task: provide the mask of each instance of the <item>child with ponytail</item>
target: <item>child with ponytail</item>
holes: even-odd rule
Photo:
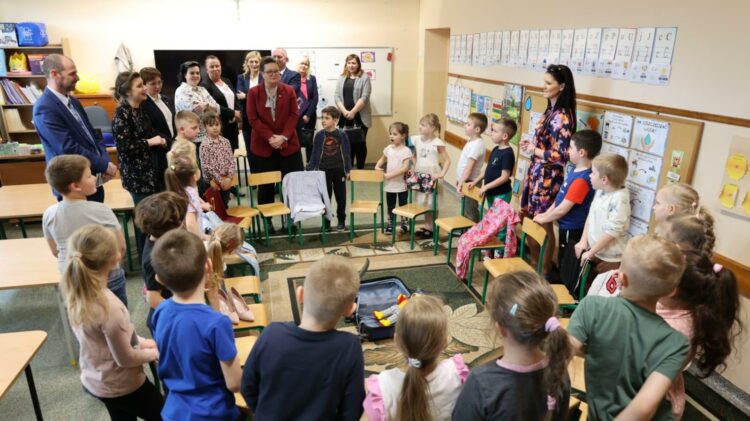
[[[490,284],[487,307],[496,330],[503,340],[503,356],[499,359],[472,370],[453,412],[453,419],[462,420],[529,419],[565,420],[570,396],[570,386],[567,373],[567,363],[572,357],[572,350],[567,333],[560,325],[557,300],[549,284],[533,272],[512,272],[501,275]]]
[[[408,368],[405,372],[397,368],[386,370],[377,375],[370,376],[365,382],[368,392],[364,402],[364,410],[368,418],[373,421],[398,420],[423,421],[434,420],[450,420],[453,409],[468,374],[468,370],[460,353],[439,363],[439,356],[444,353],[448,345],[448,320],[443,308],[443,303],[438,298],[425,295],[413,295],[401,311],[395,332],[395,343],[406,358]]]
[[[730,355],[734,341],[741,331],[742,325],[739,316],[740,305],[737,281],[732,271],[710,261],[714,235],[708,235],[705,216],[698,216],[694,214],[670,215],[659,227],[660,233],[667,239],[676,243],[685,256],[687,265],[677,287],[673,293],[660,299],[656,307],[656,312],[673,328],[687,337],[691,346],[687,364],[691,361],[695,363],[699,377],[704,378],[716,370],[724,367],[726,358]],[[685,406],[685,385],[683,376],[680,372],[666,396],[672,404],[672,412],[677,421],[682,417]]]
[[[185,221],[185,225],[188,231],[197,235],[202,239],[207,239],[201,228],[201,220],[200,216],[202,212],[211,210],[211,206],[199,198],[197,183],[200,178],[200,171],[197,167],[196,163],[187,155],[175,155],[171,160],[168,167],[165,172],[165,183],[168,191],[172,191],[178,194],[188,201],[188,207]]]
[[[117,238],[114,230],[98,225],[86,225],[75,232],[68,241],[68,261],[62,276],[62,288],[72,329],[80,344],[81,381],[85,390],[104,403],[111,419],[134,419],[138,417],[147,420],[159,420],[163,402],[160,392],[146,379],[142,364],[157,360],[159,356],[155,341],[136,336],[126,306],[106,287],[108,273],[118,265],[121,257]]]
[[[254,314],[245,303],[244,299],[234,287],[228,290],[224,284],[224,274],[226,267],[223,257],[233,253],[242,245],[243,237],[241,228],[233,223],[224,223],[216,228],[211,235],[207,244],[208,257],[212,263],[212,271],[208,273],[205,285],[208,299],[213,308],[229,317],[233,324],[238,324],[239,320],[254,321]]]
[[[713,250],[715,243],[715,236],[713,227],[714,223],[714,219],[710,213],[701,205],[698,193],[693,187],[683,183],[674,183],[666,186],[660,189],[657,193],[653,209],[656,222],[661,222],[674,215],[694,215],[703,227],[703,246],[709,257],[713,254]]]

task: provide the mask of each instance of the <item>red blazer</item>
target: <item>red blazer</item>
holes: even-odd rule
[[[273,120],[270,109],[266,107],[267,95],[263,82],[247,91],[247,115],[252,129],[250,149],[254,155],[262,157],[270,157],[274,149],[269,145],[268,141],[272,135],[283,135],[288,139],[279,150],[282,156],[290,156],[299,150],[300,146],[296,130],[298,119],[298,108],[296,96],[293,87],[279,82],[277,90],[276,113],[276,121]]]

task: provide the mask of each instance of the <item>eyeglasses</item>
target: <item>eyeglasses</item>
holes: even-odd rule
[[[267,74],[268,75],[276,75],[280,74],[280,71],[278,70],[272,70],[270,71],[264,71],[263,73]]]

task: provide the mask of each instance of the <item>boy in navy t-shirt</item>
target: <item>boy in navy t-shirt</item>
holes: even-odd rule
[[[558,260],[562,279],[569,275],[575,277],[578,272],[577,260],[573,248],[567,245],[574,245],[580,241],[595,192],[591,184],[590,176],[592,169],[592,161],[600,152],[602,145],[602,138],[598,132],[591,130],[582,130],[575,133],[571,139],[569,149],[570,161],[576,166],[566,177],[553,205],[545,212],[534,217],[533,221],[542,224],[558,221],[559,231],[559,237]]]
[[[293,323],[272,323],[265,329],[250,353],[242,374],[241,393],[257,420],[359,420],[363,411],[362,403],[365,397],[364,382],[364,362],[362,348],[359,338],[353,334],[336,330],[336,326],[341,317],[351,315],[356,308],[354,301],[359,289],[359,274],[345,258],[337,256],[326,256],[311,266],[302,287],[297,288],[297,300],[303,304],[302,318],[299,327]]]
[[[484,182],[480,192],[487,200],[487,205],[491,206],[495,199],[499,197],[505,201],[510,203],[511,195],[511,184],[510,179],[515,163],[515,155],[509,143],[517,131],[517,124],[511,119],[507,118],[503,118],[497,122],[491,124],[491,139],[496,146],[492,150],[486,167],[482,173],[474,180],[469,183],[469,188],[472,188],[483,180]]]
[[[157,240],[151,255],[157,281],[167,287],[174,295],[160,304],[152,316],[154,335],[160,353],[159,374],[169,391],[161,415],[164,420],[215,420],[237,420],[240,414],[235,404],[233,392],[239,391],[241,375],[241,362],[237,355],[232,325],[228,317],[215,311],[205,303],[204,293],[205,287],[204,275],[212,270],[203,242],[195,235],[182,229],[173,229]]]

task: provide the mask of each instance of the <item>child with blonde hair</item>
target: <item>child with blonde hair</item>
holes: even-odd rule
[[[342,317],[351,315],[356,308],[355,299],[359,291],[360,282],[358,273],[351,263],[343,257],[329,255],[315,262],[310,268],[302,286],[298,287],[296,293],[297,301],[302,304],[302,315],[300,324],[275,322],[266,327],[253,348],[243,369],[241,394],[257,419],[290,420],[294,419],[337,420],[359,421],[362,412],[362,402],[365,396],[364,387],[364,362],[362,346],[358,337],[350,333],[337,330],[336,325]]]
[[[142,365],[157,360],[159,356],[155,341],[137,337],[126,306],[106,287],[108,273],[120,263],[121,255],[118,240],[113,230],[99,225],[86,225],[76,231],[68,240],[67,248],[68,252],[67,263],[62,278],[62,288],[72,329],[80,345],[81,380],[84,390],[104,403],[111,419],[134,419],[138,417],[147,420],[160,420],[160,413],[163,403],[161,394],[146,378]]]
[[[573,314],[568,329],[576,353],[585,357],[585,380],[591,419],[611,419],[618,417],[625,419],[667,419],[671,417],[672,407],[664,397],[684,365],[691,347],[684,335],[674,330],[656,312],[657,302],[670,294],[676,288],[685,269],[685,259],[680,249],[671,241],[651,235],[641,235],[631,239],[624,250],[620,272],[621,295],[617,297],[586,296]]]
[[[405,358],[407,366],[405,372],[398,368],[390,369],[369,377],[366,381],[368,392],[363,405],[366,414],[371,421],[400,420],[426,421],[431,420],[450,420],[453,409],[469,371],[459,353],[449,359],[438,361],[449,344],[448,329],[448,319],[441,300],[435,297],[421,294],[412,296],[400,312],[395,331],[395,343]]]
[[[233,253],[240,248],[243,242],[242,228],[233,223],[225,223],[218,226],[210,235],[207,245],[207,252],[213,268],[207,275],[206,288],[208,299],[213,308],[229,317],[233,324],[238,324],[240,320],[251,321],[255,320],[253,312],[249,308],[240,293],[233,287],[228,290],[224,284],[224,274],[227,268],[223,257]]]
[[[198,236],[202,239],[206,238],[201,225],[201,214],[205,211],[211,211],[211,206],[200,198],[198,192],[197,184],[200,177],[200,172],[197,167],[195,161],[188,156],[174,156],[165,173],[165,183],[168,191],[175,192],[188,201],[188,207],[185,221],[185,225],[188,231]]]
[[[673,215],[694,215],[704,228],[703,244],[708,255],[712,255],[715,243],[714,224],[714,218],[700,203],[700,199],[696,190],[689,185],[682,183],[676,183],[664,186],[657,193],[653,209],[656,222],[661,222]]]
[[[177,131],[177,135],[167,155],[168,165],[171,164],[171,160],[176,156],[184,154],[188,154],[192,157],[193,161],[197,162],[197,152],[195,142],[197,142],[200,131],[200,117],[191,111],[187,110],[182,110],[177,113],[175,117],[175,126]]]
[[[742,331],[738,285],[733,272],[711,261],[712,248],[706,243],[713,243],[713,233],[707,235],[705,221],[706,211],[697,216],[692,212],[687,214],[669,216],[659,227],[660,234],[666,239],[674,242],[682,251],[685,256],[687,265],[677,287],[673,292],[659,300],[656,306],[656,312],[673,328],[684,335],[691,342],[690,355],[686,363],[694,362],[701,378],[707,377],[716,370],[726,366],[725,362],[732,350],[733,343]],[[667,394],[667,398],[672,404],[672,413],[675,419],[681,419],[685,406],[685,380],[680,372]]]
[[[487,305],[495,329],[503,340],[503,357],[472,370],[452,414],[454,419],[488,420],[505,419],[566,420],[570,394],[570,386],[567,373],[567,364],[573,353],[567,332],[560,326],[558,304],[554,293],[549,284],[533,272],[510,272],[502,275],[492,281],[489,291]]]
[[[415,150],[411,174],[411,179],[417,179],[419,189],[415,193],[414,202],[432,208],[432,196],[435,185],[439,179],[444,178],[450,168],[451,160],[447,153],[444,141],[439,138],[441,127],[439,119],[435,113],[428,113],[419,120],[419,134],[409,139]],[[421,231],[424,238],[432,239],[432,233],[434,220],[430,212],[424,215],[424,224]]]

